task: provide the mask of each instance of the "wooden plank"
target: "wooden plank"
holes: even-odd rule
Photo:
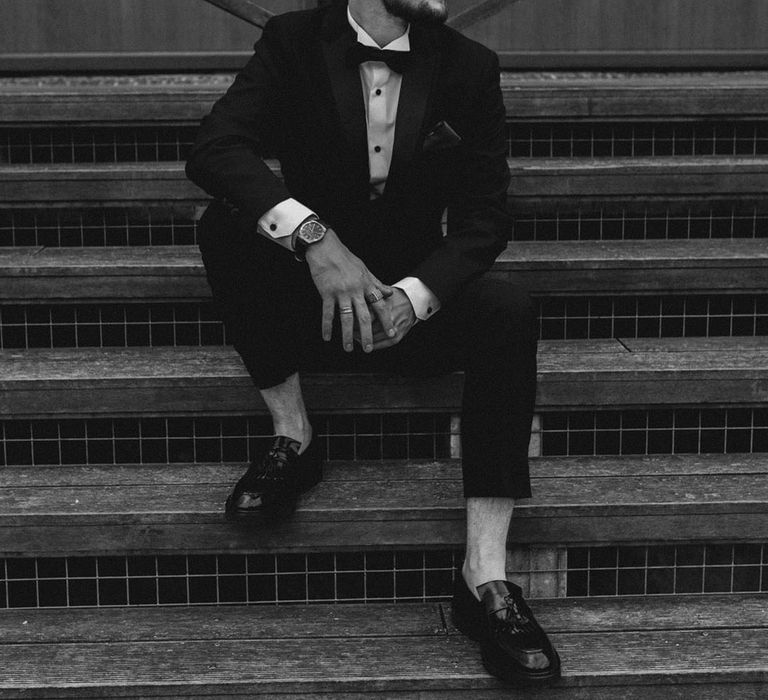
[[[614,71],[608,73],[555,71],[537,72],[519,71],[502,73],[501,82],[508,117],[514,119],[591,119],[598,120],[621,119],[674,119],[714,117],[737,119],[760,118],[768,112],[768,74],[757,70],[716,73],[707,71],[671,73],[638,72],[626,73]]]
[[[0,352],[0,416],[25,417],[120,415],[223,415],[265,411],[238,356],[231,348],[207,346],[166,348],[64,348],[52,350],[13,350]],[[629,352],[619,341],[544,341],[539,344],[539,378],[537,400],[540,408],[708,404],[754,404],[768,401],[768,349],[756,341],[747,349],[739,339],[722,338],[714,351],[709,341],[698,347],[695,339],[687,339],[685,351],[667,351],[662,344],[654,352]],[[307,375],[304,388],[310,410],[321,412],[380,412],[384,410],[458,410],[460,402],[461,374],[416,380],[405,377],[358,373],[339,375]],[[674,338],[668,348],[679,347]]]
[[[217,521],[201,524],[175,524],[171,523],[102,525],[95,531],[93,525],[49,526],[31,524],[0,529],[0,553],[5,557],[120,555],[255,553],[296,553],[398,550],[455,549],[465,546],[466,536],[463,520],[413,520],[361,521],[351,527],[348,521],[287,522],[281,525],[267,528],[255,523],[241,524],[225,522],[222,514]],[[765,513],[734,513],[725,516],[657,514],[628,518],[624,515],[569,518],[518,518],[508,537],[509,546],[617,545],[642,543],[655,544],[717,542],[763,542],[767,539]]]
[[[207,640],[288,639],[354,637],[362,640],[372,637],[410,637],[461,634],[452,623],[447,604],[401,603],[368,605],[347,604],[341,605],[316,604],[304,606],[200,606],[175,608],[172,613],[173,623],[169,624],[169,608],[135,608],[6,610],[0,618],[0,645],[42,643],[109,642]],[[768,626],[768,611],[764,595],[755,593],[721,595],[671,595],[647,597],[611,597],[531,600],[538,622],[551,633],[580,632],[656,631],[682,629],[751,629]],[[445,624],[440,616],[440,606],[445,614]]]
[[[768,66],[768,50],[725,50],[721,51],[699,50],[602,50],[595,51],[583,50],[526,51],[501,50],[498,54],[501,68],[507,70],[541,71],[545,70],[554,71],[651,71],[656,72],[664,70],[688,71],[765,70]]]
[[[672,476],[705,477],[711,475],[763,475],[768,473],[768,462],[762,454],[700,454],[654,455],[535,457],[530,460],[531,477],[536,480],[582,477],[655,477]],[[99,486],[108,483],[114,486],[183,484],[193,482],[199,485],[227,483],[242,472],[243,464],[199,463],[195,464],[129,464],[73,466],[46,465],[28,466],[7,466],[0,470],[0,488],[23,487],[90,486]],[[417,481],[456,480],[461,476],[460,461],[448,460],[364,460],[354,462],[331,460],[325,464],[324,482],[368,481],[386,475],[388,479]]]
[[[663,157],[584,159],[579,158],[541,159],[513,159],[509,160],[512,177],[509,193],[513,205],[546,198],[554,200],[598,196],[603,199],[632,196],[669,198],[695,195],[742,196],[763,194],[768,188],[768,157],[697,156],[693,157]],[[2,207],[54,204],[63,205],[131,203],[206,201],[207,195],[185,178],[182,164],[174,162],[155,163],[13,165],[0,165],[0,182],[4,191]],[[279,174],[277,162],[269,161],[273,170]]]
[[[721,72],[654,73],[650,72],[533,72],[521,70],[501,73],[501,86],[509,119],[590,119],[693,118],[716,117],[737,119],[764,118],[768,113],[768,73],[756,70]],[[191,74],[24,76],[0,78],[0,123],[19,124],[142,122],[198,122],[233,81],[233,73]],[[248,55],[229,58],[244,63]]]
[[[612,515],[692,514],[766,513],[768,509],[768,479],[761,475],[739,475],[612,477],[583,477],[531,480],[535,496],[518,504],[516,518],[537,517],[561,518]],[[214,484],[200,484],[195,481],[193,467],[187,480],[180,484],[132,484],[117,489],[110,483],[108,467],[99,486],[82,485],[74,481],[69,486],[41,487],[6,487],[0,490],[0,525],[7,527],[22,527],[28,524],[43,525],[118,524],[203,523],[221,520],[221,506],[243,468],[231,469],[227,480]],[[294,518],[295,522],[412,520],[461,520],[464,516],[464,502],[460,479],[427,481],[393,480],[383,469],[378,478],[358,481],[324,481],[303,498]]]
[[[420,462],[418,478],[411,478],[403,464],[370,465],[360,473],[357,464],[334,465],[326,479],[303,497],[292,520],[272,526],[261,522],[228,523],[223,519],[222,504],[243,466],[217,465],[106,467],[61,467],[42,469],[7,468],[0,491],[0,555],[112,553],[243,551],[308,551],[423,546],[460,546],[463,540],[464,508],[459,464]],[[759,540],[768,537],[768,483],[754,456],[720,456],[724,474],[714,471],[715,460],[691,456],[676,461],[690,463],[686,470],[696,472],[695,463],[708,462],[709,472],[671,475],[657,466],[661,458],[635,458],[637,476],[627,476],[621,465],[623,458],[603,458],[600,476],[574,475],[571,463],[568,476],[538,477],[548,460],[534,460],[532,486],[535,497],[518,502],[510,531],[510,543],[572,543],[641,541],[727,541],[731,538]],[[45,474],[56,474],[46,486]]]
[[[44,690],[60,695],[173,694],[217,693],[222,691],[254,694],[344,692],[395,694],[405,691],[455,689],[491,689],[503,687],[483,670],[476,644],[461,636],[435,636],[398,639],[394,645],[391,638],[347,639],[177,641],[173,642],[46,644],[12,645],[4,648],[0,689],[12,692],[30,694]],[[557,687],[611,685],[616,689],[628,686],[674,685],[683,675],[685,683],[714,684],[722,682],[766,683],[768,676],[764,651],[768,640],[768,629],[595,633],[558,633],[551,636],[564,661],[564,677]]]
[[[534,294],[625,293],[647,293],[762,292],[768,289],[768,249],[762,239],[738,239],[734,240],[628,241],[511,242],[494,265],[492,275],[518,282]],[[210,292],[197,246],[156,246],[109,248],[0,248],[0,278],[4,300],[32,302],[54,300],[80,301],[147,300],[209,300]]]

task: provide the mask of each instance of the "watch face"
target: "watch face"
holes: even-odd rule
[[[310,220],[302,225],[299,231],[299,237],[307,243],[313,243],[322,239],[325,234],[327,229],[323,224],[316,220]]]

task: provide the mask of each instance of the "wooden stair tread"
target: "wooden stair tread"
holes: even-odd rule
[[[731,453],[724,454],[676,454],[605,456],[533,457],[530,463],[531,477],[540,482],[551,479],[586,477],[696,477],[703,480],[710,475],[760,475],[768,473],[768,463],[761,453]],[[10,465],[0,470],[0,488],[71,486],[75,484],[87,486],[149,484],[160,486],[186,483],[213,484],[226,482],[244,466],[225,463],[173,464],[44,465]],[[352,482],[379,479],[385,474],[387,479],[420,481],[455,480],[459,475],[459,463],[452,459],[385,459],[381,460],[330,460],[325,467],[324,482]]]
[[[355,606],[286,607],[267,611],[254,607],[132,610],[68,610],[59,630],[49,629],[63,614],[56,611],[26,611],[27,627],[21,635],[13,631],[21,621],[18,613],[0,617],[0,625],[9,627],[10,637],[0,635],[0,689],[6,693],[45,691],[84,697],[110,692],[131,695],[147,694],[277,693],[364,692],[387,694],[421,691],[428,697],[445,697],[447,692],[477,689],[510,693],[482,669],[478,646],[452,629],[446,604],[415,604],[377,608],[374,624],[364,618],[372,610]],[[704,697],[709,684],[722,691],[728,683],[766,683],[768,629],[758,596],[627,598],[610,601],[556,600],[533,602],[563,660],[563,680],[546,692],[546,697],[609,697],[594,693],[669,685],[669,691],[700,687]],[[755,615],[750,626],[738,610],[738,602]],[[92,639],[86,636],[91,625],[99,630]]]
[[[243,472],[243,465],[191,466],[170,468],[159,480],[154,475],[166,467],[135,467],[133,480],[115,489],[110,466],[88,468],[85,484],[79,467],[59,466],[55,484],[46,484],[45,475],[0,486],[0,525],[88,519],[109,522],[208,521],[221,518],[221,506],[232,485]],[[567,477],[533,478],[534,498],[520,501],[516,518],[544,514],[561,516],[608,513],[619,508],[628,515],[670,509],[697,512],[739,509],[740,513],[764,509],[768,503],[768,464],[759,472],[742,473],[738,466],[728,466],[729,457],[720,456],[724,473],[690,474],[659,474],[650,466],[632,477],[624,473],[589,476],[573,473]],[[382,465],[373,474],[370,468],[364,476],[356,473],[357,464],[333,464],[328,477],[302,499],[295,520],[351,520],[463,518],[460,463],[422,463],[418,480],[409,478],[407,467]],[[537,471],[546,470],[546,462]]]
[[[225,521],[222,504],[244,467],[230,464],[58,467],[6,467],[0,482],[0,555],[12,556],[22,548],[26,555],[64,554],[241,551],[332,551],[400,546],[462,546],[465,512],[458,461],[433,461],[368,463],[330,462],[323,482],[301,498],[296,514],[287,522],[272,524]],[[516,507],[510,542],[572,544],[661,540],[667,543],[697,538],[725,542],[741,529],[757,542],[768,536],[768,467],[759,455],[728,455],[639,457],[541,458],[532,459],[533,499],[521,499]]]
[[[539,198],[610,197],[644,196],[665,197],[700,195],[762,195],[768,188],[768,156],[696,156],[686,157],[601,158],[596,159],[570,158],[509,159],[512,176],[509,192],[510,198],[517,203]],[[0,165],[0,178],[4,191],[4,206],[15,204],[109,202],[204,201],[208,197],[185,177],[183,164],[176,162],[149,163],[10,165]],[[274,171],[279,174],[277,161],[268,161]]]
[[[236,352],[228,347],[202,347],[72,348],[0,351],[0,417],[26,417],[106,415],[212,415],[263,412],[264,408]],[[729,338],[664,338],[645,345],[629,339],[542,341],[539,345],[539,376],[537,400],[539,408],[701,404],[756,403],[768,401],[768,347],[761,337]],[[308,374],[304,383],[308,404],[313,412],[380,412],[390,410],[458,410],[460,402],[461,373],[419,380],[391,375],[355,373],[347,374]]]
[[[536,72],[516,71],[501,73],[501,86],[508,114],[513,119],[567,118],[685,117],[699,119],[706,116],[735,117],[768,115],[768,71],[663,73],[641,72],[628,73],[570,72],[566,71]],[[214,101],[226,91],[235,76],[229,73],[118,76],[61,76],[8,77],[0,79],[0,95],[4,108],[0,113],[0,122],[101,122],[197,122],[209,111]]]
[[[698,240],[511,242],[493,266],[493,275],[500,277],[513,278],[533,293],[640,292],[765,291],[768,287],[768,247],[762,239],[710,239]],[[55,248],[29,247],[0,249],[0,276],[5,298],[22,301],[57,300],[210,299],[210,290],[197,246],[155,246],[149,247],[90,248]]]
[[[351,636],[405,637],[409,636],[460,635],[447,613],[445,624],[439,617],[439,603],[362,604],[287,606],[205,605],[173,608],[151,607],[17,610],[7,608],[0,615],[0,649],[3,644],[156,641],[178,641],[182,640],[328,638]],[[765,593],[737,593],[733,594],[686,594],[637,597],[604,597],[530,600],[538,621],[551,633],[722,629],[749,629],[768,627],[768,608],[765,604]],[[174,623],[169,625],[169,613]]]

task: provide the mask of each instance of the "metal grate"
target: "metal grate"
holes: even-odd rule
[[[652,595],[657,594],[753,592],[768,591],[768,548],[762,544],[697,544],[697,545],[570,548],[568,554],[567,596],[580,596]]]
[[[273,433],[270,418],[260,417],[89,419],[61,420],[12,420],[0,422],[0,465],[172,464],[177,463],[247,462],[265,449]],[[313,426],[328,459],[435,459],[450,457],[452,431],[450,414],[408,413],[395,414],[332,415],[313,417]]]
[[[520,158],[574,158],[724,155],[754,156],[768,154],[768,121],[675,121],[653,122],[645,121],[507,122],[507,136],[510,156]],[[29,126],[0,128],[0,163],[18,164],[154,162],[186,160],[195,139],[197,124],[82,126]]]
[[[768,238],[768,210],[763,202],[725,202],[709,201],[695,204],[643,204],[631,203],[590,206],[553,212],[549,208],[537,212],[516,212],[512,240],[531,241],[691,239],[720,238]],[[0,209],[0,246],[46,246],[50,247],[188,245],[197,243],[197,206],[193,204],[174,207],[41,209]]]
[[[614,205],[600,205],[552,212],[551,208],[531,213],[518,213],[515,218],[512,239],[522,241],[641,240],[760,238],[768,238],[768,211],[763,203],[748,202],[734,203],[713,201],[705,203],[674,205],[661,205],[629,203]]]
[[[75,347],[189,346],[222,345],[226,343],[225,332],[212,303],[148,304],[131,304],[99,304],[0,306],[0,349],[13,349]]]
[[[18,349],[72,347],[116,347],[219,346],[227,343],[224,330],[212,303],[129,304],[88,304],[10,305],[0,306],[0,349]],[[768,336],[768,295],[682,295],[641,297],[635,296],[543,298],[538,299],[540,338],[547,340],[662,337]]]
[[[705,409],[691,408],[559,412],[541,413],[541,432],[542,454],[546,456],[737,453],[768,453],[768,408],[741,408]]]
[[[0,465],[147,464],[245,462],[263,450],[272,433],[270,420],[265,417],[231,417],[223,418],[189,418],[10,420],[0,422]],[[739,453],[768,453],[768,408],[699,409],[689,408],[596,411],[542,412],[539,436],[544,456]],[[328,459],[353,459],[448,458],[451,454],[451,439],[456,437],[449,414],[397,414],[316,416],[313,423]]]
[[[204,555],[119,556],[7,559],[0,562],[0,607],[15,608],[150,605],[243,604],[358,602],[374,603],[441,600],[450,596],[457,563],[461,561],[461,553],[450,551],[389,551],[385,552],[250,555]]]
[[[51,209],[0,209],[0,246],[97,247],[128,246],[191,245],[197,242],[196,209],[191,205],[175,207]]]
[[[194,140],[197,127],[188,125],[170,125],[166,126],[114,126],[12,127],[0,129],[0,163],[15,164],[152,162],[186,160]]]
[[[569,158],[703,156],[713,155],[754,156],[768,154],[768,121],[693,122],[689,121],[639,122],[606,122],[583,121],[579,122],[508,122],[509,156],[521,158]]]
[[[79,607],[235,604],[388,603],[449,600],[463,557],[463,551],[414,551],[410,550],[303,554],[247,554],[116,556],[0,559],[0,608]],[[516,569],[507,573],[522,583],[528,575],[555,575],[566,580],[567,597],[748,592],[768,592],[768,550],[765,544],[730,544],[662,545],[575,547],[567,548],[567,566],[549,571]]]
[[[566,339],[635,338],[745,336],[757,336],[768,335],[768,295],[681,295],[677,296],[624,296],[549,298],[539,299],[540,338],[553,340]]]

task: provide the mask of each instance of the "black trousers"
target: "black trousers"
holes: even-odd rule
[[[229,337],[259,389],[279,384],[297,371],[345,371],[390,372],[419,378],[463,370],[465,377],[461,417],[463,481],[465,497],[529,497],[528,449],[536,386],[536,320],[528,295],[515,284],[485,276],[469,283],[428,321],[418,322],[398,345],[366,355],[356,343],[354,353],[343,352],[338,324],[331,342],[321,340],[321,301],[306,265],[296,262],[290,252],[254,233],[221,232],[221,225],[211,226],[204,216],[200,228],[200,247],[213,295]]]

